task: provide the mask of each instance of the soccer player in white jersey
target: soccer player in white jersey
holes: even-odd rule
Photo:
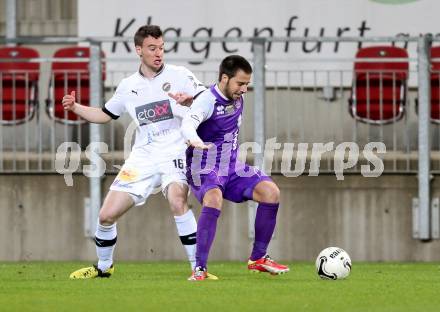
[[[73,112],[91,123],[106,123],[127,111],[137,125],[135,142],[129,157],[125,162],[110,188],[99,213],[95,239],[98,261],[96,265],[77,270],[69,276],[73,279],[80,279],[111,276],[114,272],[113,253],[117,238],[116,221],[133,206],[142,205],[155,188],[160,187],[168,201],[176,223],[178,233],[193,269],[195,264],[196,232],[197,224],[193,213],[187,206],[188,187],[185,175],[185,152],[186,146],[180,132],[181,119],[195,96],[206,88],[184,67],[164,64],[164,44],[161,28],[153,25],[139,27],[134,37],[136,53],[140,58],[141,63],[138,71],[121,81],[112,97],[102,109],[83,105],[75,102],[75,94],[65,95],[62,101],[65,110]],[[212,274],[211,279],[217,279]]]

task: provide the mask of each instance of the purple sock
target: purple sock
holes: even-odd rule
[[[254,261],[261,258],[266,254],[267,248],[272,237],[275,228],[277,212],[278,211],[279,203],[274,204],[270,203],[260,203],[257,209],[255,221],[255,239],[253,248],[250,260]]]
[[[196,266],[200,266],[207,269],[207,262],[210,249],[216,233],[217,220],[220,214],[220,210],[214,208],[203,206],[197,225],[197,233],[196,262]]]

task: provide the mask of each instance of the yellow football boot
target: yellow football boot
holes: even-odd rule
[[[82,268],[70,274],[70,279],[86,279],[100,277],[109,277],[114,273],[114,269],[113,265],[107,270],[104,272],[99,269],[98,269],[97,265],[92,265],[94,266],[83,268]]]

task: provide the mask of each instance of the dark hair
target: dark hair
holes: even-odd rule
[[[247,74],[251,74],[252,72],[252,68],[250,64],[246,59],[239,55],[230,55],[222,60],[219,70],[219,81],[221,81],[221,78],[223,74],[225,74],[230,78],[234,77],[239,69],[243,71]]]
[[[142,46],[144,39],[150,36],[156,39],[162,37],[163,35],[162,31],[159,26],[153,25],[144,25],[139,28],[136,32],[134,36],[134,40],[135,46]]]

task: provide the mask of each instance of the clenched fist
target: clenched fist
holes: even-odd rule
[[[63,97],[62,102],[62,103],[64,110],[68,111],[72,111],[74,110],[75,100],[75,91],[72,91],[70,95],[68,94]]]

